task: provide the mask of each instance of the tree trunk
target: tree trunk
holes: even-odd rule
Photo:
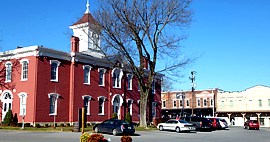
[[[143,127],[147,127],[147,116],[146,118],[147,110],[147,105],[148,91],[145,92],[141,91],[140,94],[140,125],[138,126]]]

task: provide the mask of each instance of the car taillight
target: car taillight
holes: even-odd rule
[[[200,122],[200,126],[202,127],[202,122]]]

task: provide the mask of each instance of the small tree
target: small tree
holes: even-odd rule
[[[131,117],[130,113],[127,113],[125,118],[125,122],[126,121],[130,123],[132,123],[132,115]]]
[[[112,118],[113,119],[118,119],[118,117],[117,113],[113,113]]]
[[[3,122],[3,124],[10,125],[13,119],[13,115],[11,110],[8,110],[8,111],[5,116]]]

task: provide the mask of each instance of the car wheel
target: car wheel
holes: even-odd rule
[[[246,129],[245,125],[243,128]]]
[[[97,134],[99,132],[99,128],[97,127],[95,127],[94,130]]]
[[[165,130],[163,128],[163,126],[159,126],[159,130],[161,131]]]
[[[179,127],[176,127],[176,131],[178,134],[181,130]]]
[[[249,131],[251,129],[248,125],[247,128]]]
[[[114,128],[112,132],[115,137],[118,133],[119,132],[115,129]]]

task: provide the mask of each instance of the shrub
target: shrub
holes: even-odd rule
[[[11,110],[7,110],[9,111],[7,112],[3,121],[3,124],[10,125],[13,119],[13,115]]]
[[[127,113],[125,117],[125,121],[130,122],[128,123],[132,123],[132,116],[129,114],[131,113]]]
[[[122,136],[121,138],[121,142],[132,142],[132,138],[129,136]]]
[[[112,118],[113,119],[118,119],[118,117],[117,113],[113,113]]]
[[[83,133],[80,138],[80,142],[108,142],[108,140],[106,140],[102,134],[96,134],[98,133],[91,134],[87,133]]]
[[[12,121],[12,124],[16,126],[18,125],[18,118],[17,113],[15,113]]]

